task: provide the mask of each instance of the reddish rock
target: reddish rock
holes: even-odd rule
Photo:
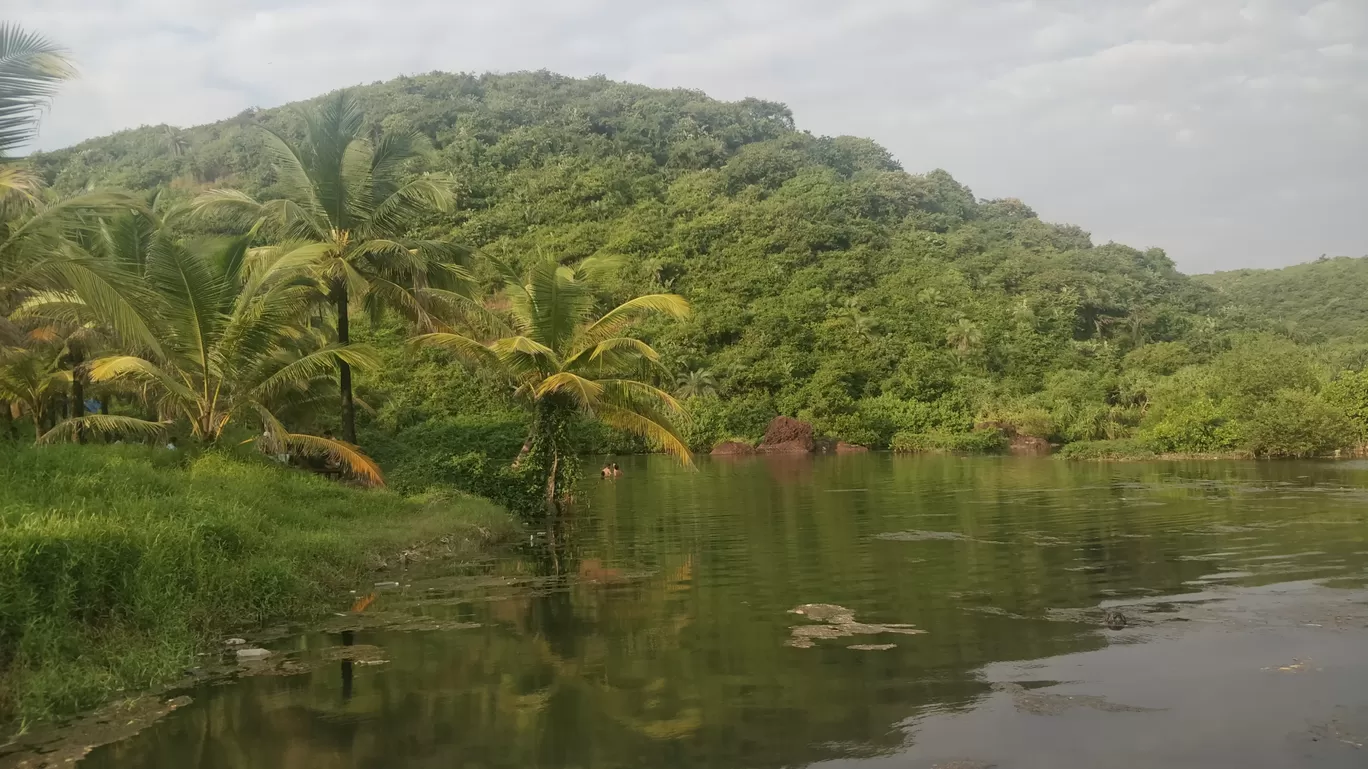
[[[864,453],[869,451],[868,447],[862,445],[852,444],[843,441],[837,443],[835,449],[835,453],[840,454]]]
[[[718,456],[732,456],[749,455],[755,453],[755,448],[747,443],[736,441],[725,441],[715,445],[711,451],[711,455]]]
[[[812,426],[806,422],[785,416],[780,416],[772,420],[758,449],[762,453],[811,453],[815,446]]]
[[[1053,449],[1052,445],[1040,437],[1017,435],[1011,439],[1009,446],[1010,453],[1014,455],[1037,456],[1051,455]]]

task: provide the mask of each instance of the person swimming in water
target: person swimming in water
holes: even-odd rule
[[[605,479],[609,478],[613,476],[613,466],[610,464],[605,464],[601,470],[600,473],[601,478]]]

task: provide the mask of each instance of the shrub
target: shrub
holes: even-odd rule
[[[1246,447],[1257,456],[1270,457],[1310,457],[1327,455],[1354,443],[1358,432],[1342,409],[1309,392],[1289,389],[1277,392],[1273,398],[1254,407],[1241,427]]]
[[[1326,401],[1342,410],[1352,423],[1360,440],[1368,436],[1368,370],[1354,372],[1343,372],[1333,381],[1328,384],[1322,394]]]
[[[1164,376],[1170,375],[1182,368],[1196,362],[1196,356],[1187,345],[1179,342],[1159,342],[1142,346],[1128,353],[1124,359],[1124,366],[1128,369],[1136,369]]]
[[[897,453],[919,453],[942,452],[987,454],[1003,452],[1007,447],[1007,441],[999,430],[978,430],[968,433],[899,433],[892,438],[891,447]]]
[[[1235,450],[1240,443],[1240,431],[1227,412],[1209,399],[1199,398],[1182,406],[1170,408],[1161,419],[1142,432],[1142,437],[1159,452],[1188,453],[1217,453]]]

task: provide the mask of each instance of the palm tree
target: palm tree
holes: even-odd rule
[[[74,75],[74,71],[61,49],[37,33],[26,32],[18,25],[0,22],[0,159],[9,151],[28,142],[36,133],[40,111],[55,92],[57,85]]]
[[[322,288],[322,299],[334,309],[337,344],[348,345],[350,310],[355,302],[376,314],[384,309],[396,310],[428,330],[445,327],[438,319],[457,297],[451,291],[465,285],[469,275],[455,264],[469,252],[452,244],[433,240],[408,240],[402,237],[417,217],[448,208],[455,202],[451,184],[445,178],[427,175],[405,180],[405,166],[420,153],[424,138],[412,132],[395,132],[370,140],[363,131],[364,115],[346,91],[339,91],[305,116],[305,139],[296,144],[277,132],[263,128],[284,198],[260,203],[235,190],[211,190],[192,203],[197,213],[226,212],[245,214],[263,223],[295,261],[301,259]],[[340,355],[336,362],[339,377],[343,439],[353,444],[356,439],[351,365]]]
[[[4,402],[4,408],[8,411],[11,403],[17,404],[21,413],[26,411],[34,425],[36,437],[44,434],[46,424],[51,416],[51,409],[55,396],[63,392],[70,382],[69,375],[57,367],[53,355],[41,345],[35,344],[24,348],[0,349],[0,401]]]
[[[330,372],[337,358],[359,366],[372,365],[375,356],[365,347],[324,341],[305,324],[318,289],[312,282],[298,278],[297,270],[276,252],[248,252],[248,236],[220,245],[204,243],[192,248],[161,233],[148,249],[145,271],[156,302],[146,310],[157,322],[161,351],[103,357],[88,364],[91,381],[143,386],[154,398],[161,417],[187,419],[194,436],[204,443],[217,443],[233,419],[261,424],[261,440],[268,453],[294,452],[328,457],[368,482],[381,482],[379,468],[352,444],[288,431],[275,414],[281,407],[333,397]],[[86,431],[109,434],[159,432],[162,423],[122,416],[91,415],[66,421],[42,437],[44,441],[70,439]]]
[[[983,342],[983,334],[977,325],[967,318],[961,318],[947,329],[946,338],[947,343],[951,346],[962,360],[967,358],[969,354],[980,347]]]
[[[547,503],[558,501],[558,491],[568,492],[574,478],[574,454],[567,431],[576,412],[649,439],[687,464],[692,457],[673,423],[683,415],[682,407],[670,394],[644,381],[643,373],[659,366],[659,354],[643,341],[622,334],[650,316],[687,317],[689,304],[679,295],[655,294],[636,297],[595,318],[595,284],[614,264],[608,260],[591,258],[572,268],[547,257],[534,262],[522,276],[497,260],[489,260],[503,273],[509,301],[513,334],[484,343],[450,331],[417,336],[414,345],[442,348],[505,373],[515,388],[515,395],[529,402],[534,418],[518,462],[545,470]]]
[[[676,394],[681,398],[717,396],[717,384],[715,374],[710,369],[698,369],[686,372],[680,375],[677,380]]]

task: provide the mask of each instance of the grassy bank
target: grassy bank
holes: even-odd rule
[[[0,734],[24,723],[90,708],[120,690],[145,689],[178,677],[197,652],[214,645],[229,630],[285,617],[302,618],[335,608],[351,588],[370,578],[378,560],[412,545],[447,536],[474,549],[512,529],[507,514],[478,498],[410,500],[392,492],[355,489],[259,461],[211,454],[196,457],[135,446],[56,446],[37,449],[0,444],[0,719]]]

